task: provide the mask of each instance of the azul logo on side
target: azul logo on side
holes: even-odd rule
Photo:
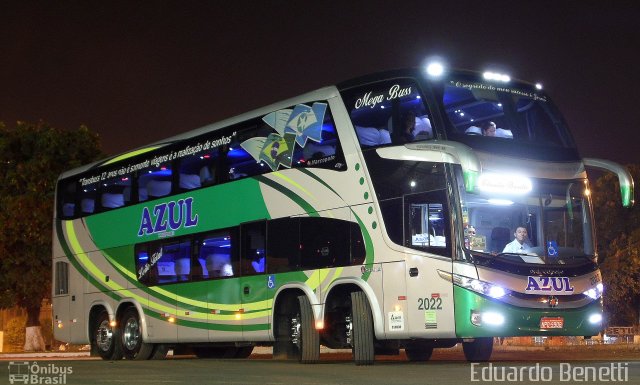
[[[186,228],[196,226],[198,222],[198,215],[193,213],[193,198],[188,198],[159,204],[154,207],[152,212],[148,207],[144,207],[138,233],[138,236],[150,235],[152,234],[178,230],[181,228]]]
[[[547,294],[551,293],[558,294],[572,294],[574,290],[573,286],[572,286],[568,277],[551,277],[529,276],[525,290],[527,293],[538,294]]]

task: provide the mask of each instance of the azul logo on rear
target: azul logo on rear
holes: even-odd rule
[[[551,277],[529,276],[527,285],[524,291],[531,294],[551,294],[549,293],[558,294],[573,294],[574,290],[568,277]]]
[[[138,233],[138,236],[150,235],[158,233],[163,233],[169,231],[175,231],[184,228],[192,227],[198,225],[198,215],[193,213],[193,197],[188,198],[155,205],[152,212],[148,207],[144,207]]]

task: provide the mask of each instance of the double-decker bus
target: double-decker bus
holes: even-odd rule
[[[489,360],[495,336],[593,336],[602,329],[602,277],[598,267],[587,166],[615,172],[619,176],[623,206],[633,205],[633,182],[627,170],[611,161],[581,158],[563,118],[541,86],[515,80],[503,74],[455,71],[432,65],[426,69],[397,70],[351,80],[296,97],[62,174],[58,180],[54,220],[52,297],[56,340],[92,345],[92,351],[106,360],[163,358],[169,349],[192,352],[199,357],[244,358],[258,345],[273,346],[273,357],[318,362],[320,347],[352,350],[356,365],[373,364],[376,354],[395,354],[404,349],[410,361],[428,360],[434,349],[461,345],[468,361]]]

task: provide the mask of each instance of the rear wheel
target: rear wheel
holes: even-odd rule
[[[373,365],[375,358],[375,353],[373,323],[371,309],[366,296],[364,292],[353,292],[351,295],[351,326],[347,331],[350,335],[351,342],[354,360],[356,365]]]
[[[165,344],[154,344],[153,351],[149,359],[154,360],[158,360],[165,359],[169,349],[169,346]]]
[[[489,360],[492,353],[493,345],[493,338],[489,337],[485,337],[481,338],[477,338],[472,341],[468,342],[463,342],[463,350],[467,361],[474,362],[484,362]]]
[[[276,340],[274,346],[274,358],[279,359],[295,359],[302,363],[316,363],[319,359],[320,344],[319,341],[319,333],[315,328],[313,312],[308,298],[304,295],[295,298],[291,297],[285,299],[277,313],[276,326]]]
[[[248,358],[251,354],[253,350],[254,346],[247,346],[243,347],[238,347],[235,355],[234,358],[245,359],[243,358]]]
[[[92,350],[97,351],[98,355],[104,360],[118,360],[122,358],[123,352],[120,337],[120,332],[119,328],[111,326],[108,312],[103,310],[98,316],[92,330],[92,341],[91,339]]]
[[[153,344],[146,343],[143,341],[141,324],[139,315],[135,308],[128,308],[124,313],[120,324],[122,329],[121,333],[123,352],[126,359],[133,360],[145,360],[150,358],[153,352]]]

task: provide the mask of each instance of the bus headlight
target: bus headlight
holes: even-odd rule
[[[583,294],[595,300],[601,297],[603,293],[604,289],[603,285],[602,283],[598,283],[595,287],[583,292]]]
[[[602,322],[602,314],[596,313],[591,315],[590,315],[588,319],[591,324],[598,324]]]
[[[509,290],[505,289],[500,286],[476,279],[471,278],[455,274],[452,275],[453,283],[478,293],[497,299],[503,297],[509,293]]]

